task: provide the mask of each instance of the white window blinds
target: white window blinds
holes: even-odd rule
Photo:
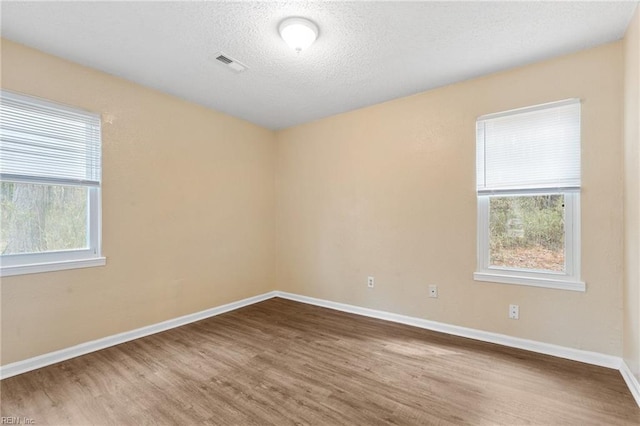
[[[581,182],[580,155],[580,102],[577,98],[568,100],[484,116],[477,119],[477,189],[479,194],[484,194],[505,192],[524,192],[543,189],[562,190],[578,190]]]
[[[13,181],[68,185],[100,186],[101,177],[101,145],[100,116],[95,114],[35,98],[4,91],[0,91],[0,179]]]

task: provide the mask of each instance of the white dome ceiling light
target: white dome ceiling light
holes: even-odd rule
[[[308,19],[295,17],[285,19],[279,26],[279,32],[284,41],[297,52],[299,52],[308,47],[318,38],[318,29],[317,25]]]

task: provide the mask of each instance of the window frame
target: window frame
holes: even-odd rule
[[[0,277],[91,267],[106,265],[106,258],[102,256],[101,249],[102,216],[101,199],[101,178],[97,186],[75,183],[52,182],[44,178],[32,177],[25,175],[20,177],[8,176],[0,179],[5,182],[40,184],[44,185],[79,186],[87,189],[87,247],[84,248],[33,253],[0,254]],[[21,100],[27,103],[34,103],[43,105],[50,108],[57,108],[61,110],[96,116],[100,119],[97,114],[47,100],[13,92],[1,89],[0,96]],[[102,134],[100,130],[99,135],[101,147]]]
[[[478,194],[478,212],[477,225],[478,229],[477,246],[477,270],[474,274],[474,280],[479,281],[492,282],[579,291],[586,291],[586,285],[580,279],[580,193],[576,191],[559,191],[541,190],[522,193],[516,191],[497,194]],[[489,202],[491,197],[500,196],[554,195],[564,195],[564,236],[565,268],[564,272],[493,266],[490,265],[489,216]]]
[[[581,265],[581,239],[580,186],[569,188],[559,187],[555,188],[541,187],[513,189],[484,189],[476,193],[477,199],[477,266],[472,278],[476,281],[511,284],[576,291],[582,292],[586,291],[586,284],[580,279]],[[494,266],[490,265],[490,197],[524,196],[529,195],[564,195],[564,240],[565,272]],[[561,106],[576,102],[580,103],[578,99],[566,100],[511,110],[479,117],[477,123],[490,118],[512,115]],[[478,129],[476,135],[476,156],[480,155],[484,158],[485,153],[478,152],[480,146]],[[483,138],[482,144],[483,150],[486,142]]]

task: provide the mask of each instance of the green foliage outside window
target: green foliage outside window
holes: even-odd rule
[[[564,271],[564,195],[548,195],[490,197],[490,245],[491,265],[517,268]]]
[[[86,248],[87,244],[87,204],[88,190],[84,187],[32,184],[8,182],[0,182],[0,253],[5,254],[31,253]]]

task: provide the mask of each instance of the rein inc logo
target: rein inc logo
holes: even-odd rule
[[[0,417],[0,424],[3,425],[32,425],[36,424],[35,420],[31,418],[27,417],[9,416],[4,416]]]

